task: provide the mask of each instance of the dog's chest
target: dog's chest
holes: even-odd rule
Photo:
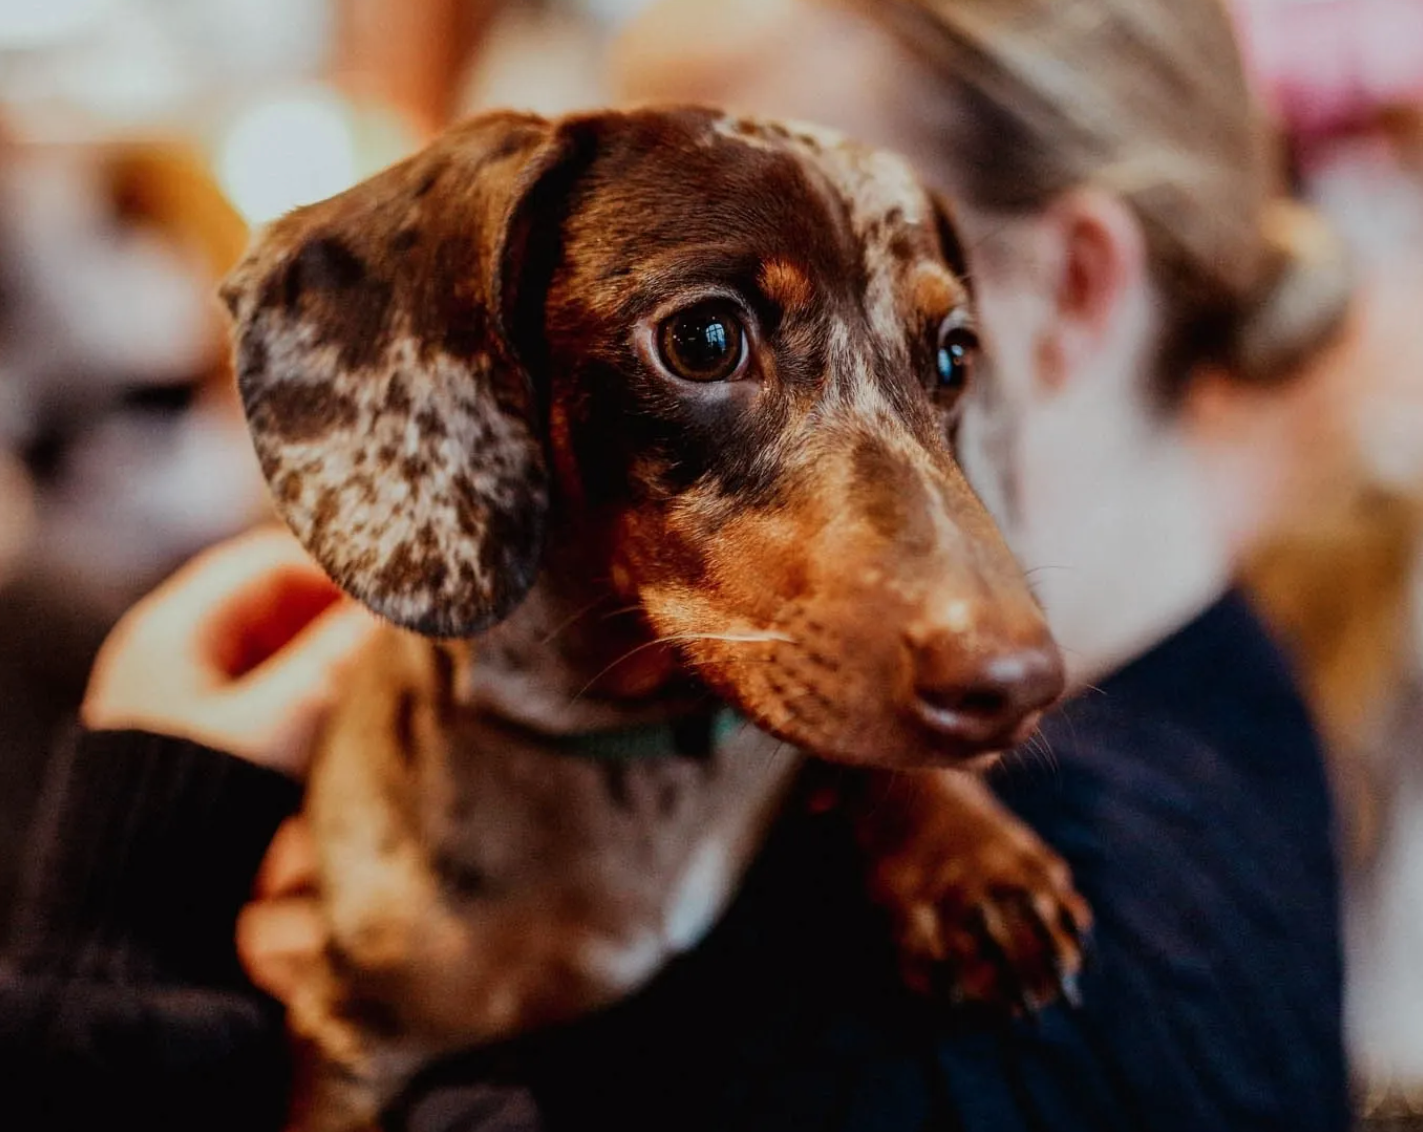
[[[707,750],[681,754],[668,728],[642,728],[555,743],[442,704],[427,680],[412,687],[373,670],[369,689],[351,688],[356,705],[336,720],[312,785],[310,808],[324,860],[324,892],[338,945],[356,970],[384,972],[371,984],[380,999],[399,999],[404,1028],[457,1042],[535,1024],[618,997],[651,977],[672,957],[697,944],[724,910],[781,804],[800,758],[746,723],[721,721],[705,739]]]

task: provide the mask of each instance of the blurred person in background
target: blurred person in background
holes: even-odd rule
[[[1367,1128],[1396,1129],[1423,1127],[1423,691],[1423,4],[1415,0],[1333,0],[1304,4],[1280,0],[1235,0],[1251,64],[1286,135],[1297,189],[1326,214],[1347,243],[1359,277],[1355,315],[1335,366],[1348,378],[1345,395],[1332,403],[1348,437],[1341,459],[1316,460],[1298,472],[1273,525],[1250,556],[1244,573],[1251,591],[1294,655],[1325,738],[1340,809],[1345,864],[1346,1034]],[[1316,418],[1282,422],[1314,443],[1325,426]]]
[[[22,839],[56,733],[77,707],[95,649],[122,610],[196,549],[248,525],[265,512],[266,498],[230,378],[224,316],[214,294],[217,280],[246,245],[246,229],[195,152],[176,142],[39,143],[13,140],[0,148],[0,706],[0,928],[8,917]]]
[[[1360,312],[1345,350],[1355,385],[1347,416],[1356,442],[1350,463],[1287,515],[1253,557],[1247,572],[1252,588],[1298,658],[1328,744],[1346,841],[1345,901],[1349,967],[1347,1014],[1349,1046],[1363,1095],[1363,1110],[1386,1128],[1390,1119],[1423,1118],[1423,834],[1423,90],[1417,103],[1386,101],[1295,136],[1301,184],[1343,231],[1361,268]]]
[[[1083,691],[1045,730],[1054,752],[1049,770],[1011,764],[997,779],[1003,797],[1067,858],[1099,921],[1081,1011],[1050,1010],[1038,1026],[963,1033],[944,1019],[921,1077],[844,1055],[836,1073],[810,1066],[830,1040],[799,1033],[762,1066],[793,1064],[837,1097],[803,1127],[857,1127],[855,1113],[899,1113],[885,1127],[1203,1129],[1348,1127],[1349,1115],[1341,1029],[1341,963],[1331,802],[1320,748],[1289,666],[1231,580],[1288,499],[1321,465],[1343,466],[1348,378],[1337,353],[1348,323],[1349,272],[1339,243],[1315,216],[1289,200],[1271,140],[1241,72],[1226,9],[1208,0],[1187,3],[883,0],[873,3],[799,1],[721,6],[714,21],[692,2],[655,5],[621,43],[622,94],[633,100],[694,100],[825,123],[906,154],[952,200],[967,242],[986,358],[963,430],[965,463],[1032,578]],[[865,1050],[873,1026],[826,1009],[825,1029]],[[788,1089],[767,1085],[757,1104],[795,1104]],[[818,940],[844,938],[844,927],[823,923]],[[628,1063],[645,1051],[632,1043],[616,1051]]]

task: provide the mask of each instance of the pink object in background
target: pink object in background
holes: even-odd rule
[[[1423,101],[1423,0],[1228,0],[1236,15],[1243,48],[1265,97],[1293,134],[1321,134],[1349,128],[1381,106]]]

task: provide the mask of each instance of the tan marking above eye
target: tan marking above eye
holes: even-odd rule
[[[759,273],[758,282],[764,293],[784,311],[800,310],[810,306],[814,293],[811,281],[802,269],[786,260],[770,260],[763,265]]]
[[[924,314],[932,320],[943,319],[956,308],[966,305],[971,297],[962,282],[940,265],[925,263],[914,270],[910,285],[910,292],[913,309]]]

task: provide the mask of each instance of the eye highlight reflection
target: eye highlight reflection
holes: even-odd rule
[[[657,346],[660,363],[674,376],[689,381],[703,383],[729,380],[743,368],[748,352],[746,331],[733,304],[725,300],[709,300],[676,312],[661,323],[657,332]]]
[[[978,335],[961,313],[956,312],[943,320],[938,329],[935,356],[934,390],[937,397],[955,399],[966,389],[974,375],[980,348]]]

